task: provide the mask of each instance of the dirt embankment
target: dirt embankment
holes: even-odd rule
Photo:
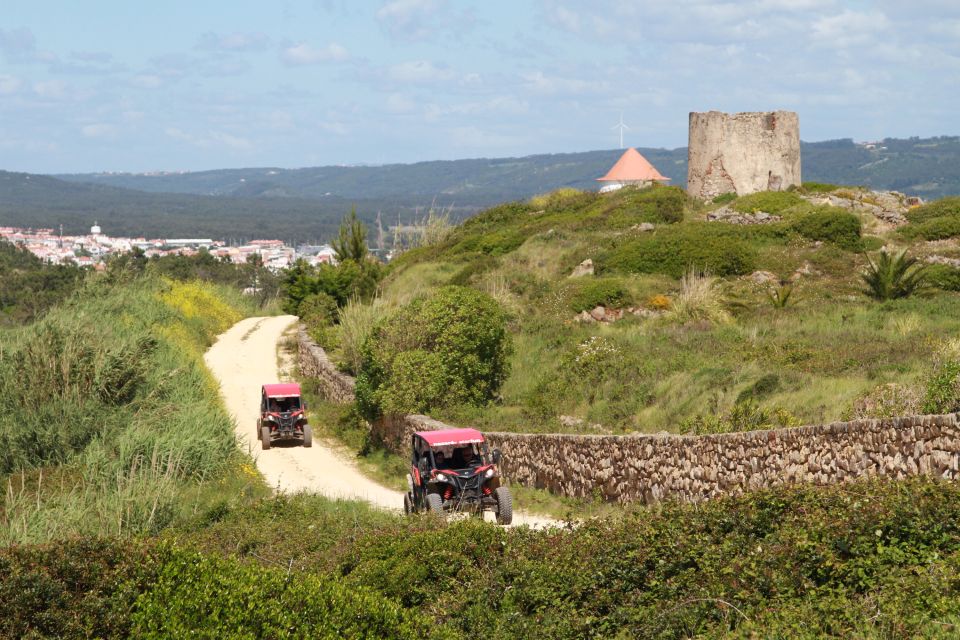
[[[354,465],[316,436],[312,447],[274,445],[269,451],[261,451],[256,431],[261,385],[281,381],[278,365],[278,344],[284,333],[296,319],[293,315],[244,319],[221,335],[205,356],[205,363],[219,382],[226,407],[234,419],[239,444],[250,451],[268,484],[278,491],[287,492],[305,491],[318,493],[331,498],[363,500],[382,508],[398,511],[402,509],[403,497],[401,493],[384,487],[364,476]],[[515,513],[515,524],[545,525],[555,523],[550,519]]]

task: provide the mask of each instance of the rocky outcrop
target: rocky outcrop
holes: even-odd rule
[[[733,114],[712,111],[704,113],[691,112],[689,117],[688,170],[688,192],[693,197],[708,200],[725,193],[747,194],[762,191],[778,191],[801,185],[801,167],[799,121],[797,113],[786,111],[737,113]]]
[[[831,193],[820,195],[808,195],[803,197],[809,202],[816,205],[827,205],[845,209],[855,213],[864,213],[872,215],[879,220],[894,226],[898,226],[907,223],[905,215],[910,208],[923,202],[919,198],[911,197],[896,191],[876,191],[841,189]]]
[[[766,224],[778,222],[782,219],[780,215],[774,215],[766,212],[760,211],[749,213],[744,213],[736,211],[728,207],[722,207],[707,213],[707,221],[722,222],[733,224],[747,225],[758,224]]]
[[[574,278],[594,275],[594,264],[592,260],[588,258],[575,267],[569,277]]]
[[[859,420],[798,428],[698,436],[668,435],[607,435],[487,433],[488,442],[503,453],[502,471],[512,482],[574,497],[602,496],[607,501],[652,503],[665,499],[696,501],[792,483],[835,484],[872,476],[900,478],[922,474],[951,479],[960,477],[960,416],[956,414]],[[412,432],[452,428],[425,415],[387,416],[372,425],[372,435],[390,450],[406,455]],[[324,355],[320,358],[305,332],[301,332],[301,371],[317,377],[330,400],[343,402],[348,395],[340,374]]]

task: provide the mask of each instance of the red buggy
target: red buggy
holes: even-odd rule
[[[312,447],[312,432],[305,413],[305,404],[302,400],[300,386],[294,383],[263,384],[261,396],[260,417],[257,422],[257,436],[264,450],[268,450],[275,441],[300,441],[304,447]]]

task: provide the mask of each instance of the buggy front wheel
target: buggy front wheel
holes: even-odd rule
[[[269,427],[265,426],[261,428],[261,444],[263,450],[268,450],[271,448],[270,431]]]
[[[512,496],[508,487],[500,486],[495,491],[495,496],[497,504],[496,519],[498,525],[510,525],[512,522]]]
[[[308,448],[312,447],[312,428],[308,425],[304,425],[303,430],[303,439],[302,443],[303,447]]]
[[[426,495],[427,509],[428,511],[440,514],[444,513],[442,505],[443,501],[439,494],[432,493]]]

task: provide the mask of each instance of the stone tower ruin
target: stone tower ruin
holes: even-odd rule
[[[798,114],[790,111],[727,113],[712,111],[704,113],[690,112],[689,117],[688,169],[688,193],[696,198],[709,199],[730,192],[743,195],[760,191],[777,191],[801,185],[801,159]]]

